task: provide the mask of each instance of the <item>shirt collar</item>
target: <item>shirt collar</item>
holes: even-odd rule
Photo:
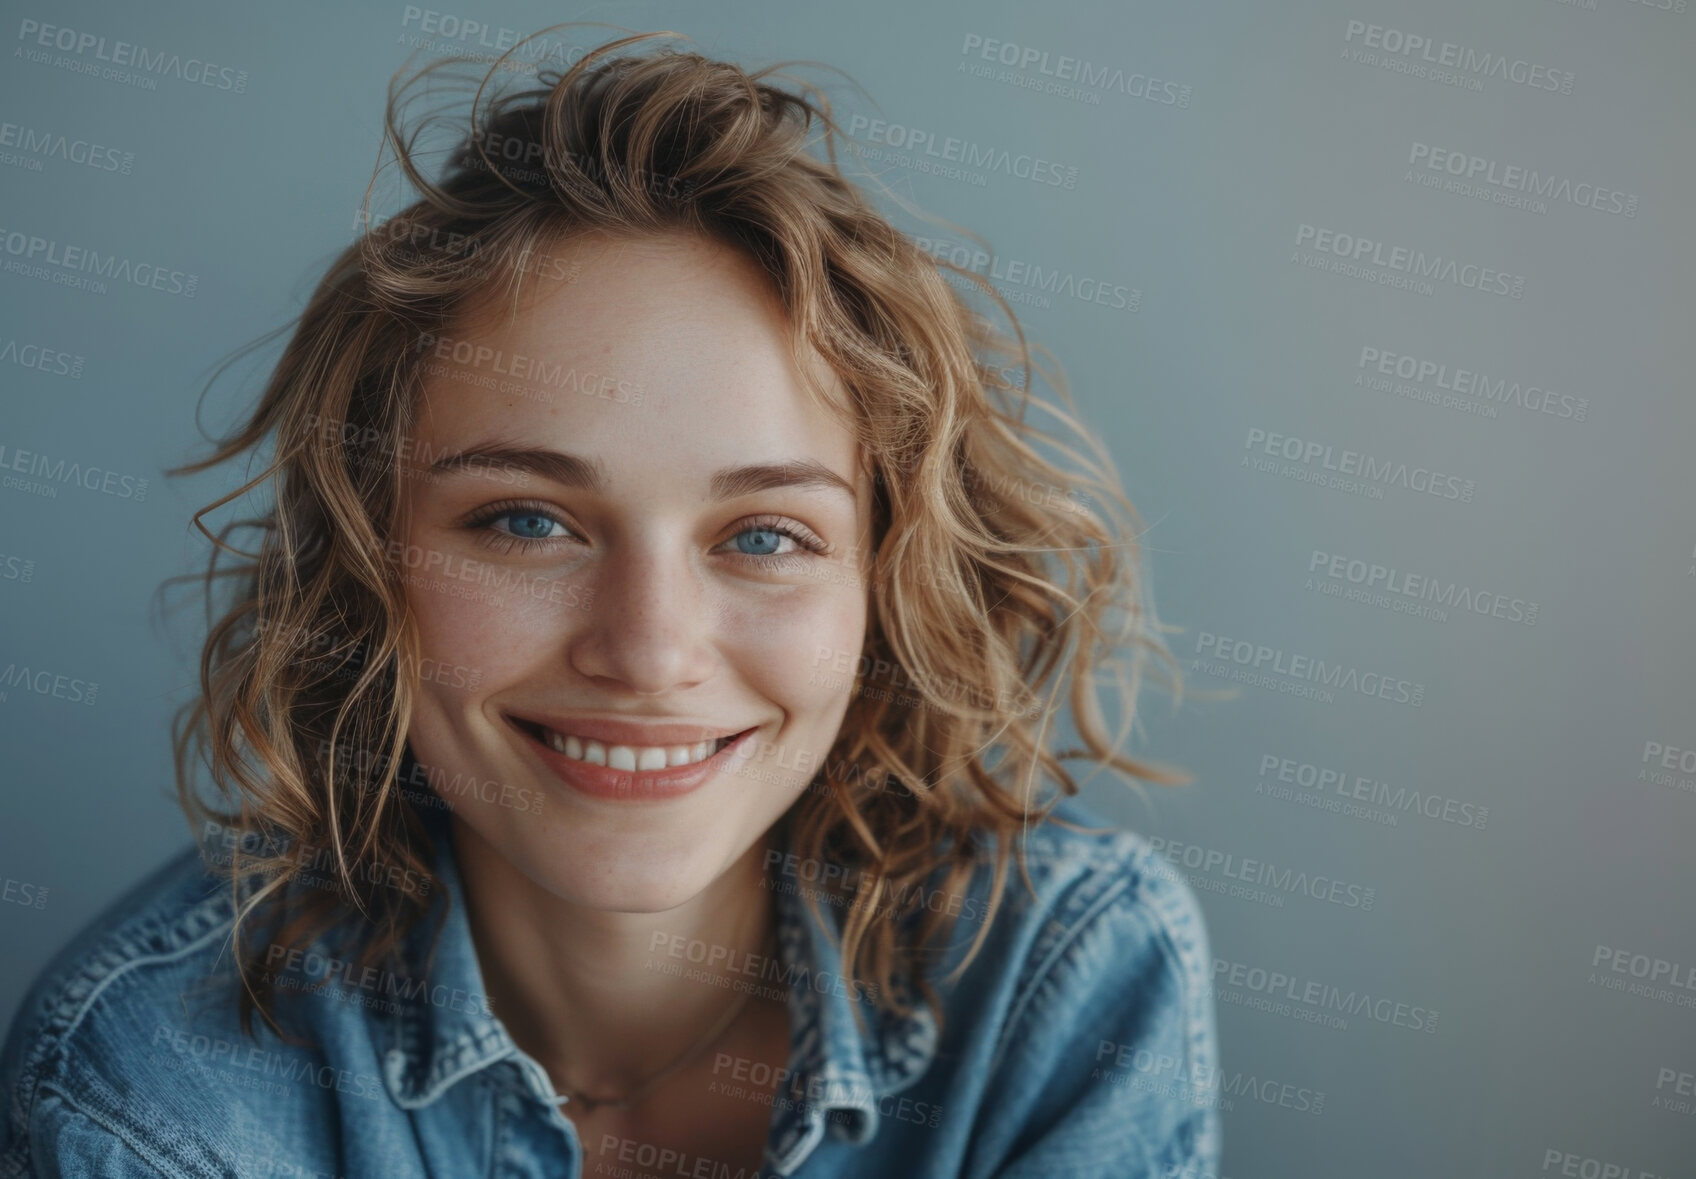
[[[824,926],[810,911],[795,877],[773,876],[777,892],[779,972],[787,986],[791,1033],[788,1081],[780,1090],[767,1147],[772,1163],[783,1173],[798,1167],[828,1133],[857,1145],[869,1140],[877,1130],[880,1098],[913,1084],[935,1058],[937,1038],[934,1014],[902,977],[895,982],[912,1009],[905,1017],[880,1012],[872,995],[841,975],[839,911],[820,899]],[[422,920],[408,938],[409,961],[427,964],[392,1018],[385,1020],[383,1076],[392,1099],[404,1109],[427,1107],[460,1079],[520,1052],[490,1008],[472,939],[447,811],[424,804],[413,804],[430,836],[435,877],[449,904],[430,959],[433,919]],[[862,1034],[853,1012],[861,1010],[869,1034]]]
[[[914,1008],[906,1017],[887,1015],[879,1011],[871,995],[841,973],[840,926],[833,906],[820,902],[829,931],[813,916],[793,877],[777,880],[781,959],[786,975],[792,1032],[789,1082],[779,1093],[785,1099],[773,1122],[772,1147],[776,1166],[786,1172],[800,1165],[828,1132],[858,1146],[875,1136],[879,1117],[879,1098],[909,1086],[923,1073],[935,1056],[937,1036],[933,1013],[901,978],[895,981]],[[871,1035],[863,1035],[855,1020],[855,1009],[860,1010]]]

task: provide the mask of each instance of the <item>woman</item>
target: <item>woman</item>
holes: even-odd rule
[[[273,495],[248,562],[208,572],[239,587],[202,653],[202,694],[178,730],[178,792],[205,847],[177,858],[97,921],[42,974],[7,1041],[0,1174],[1180,1176],[1214,1170],[1219,1149],[1206,933],[1193,896],[1132,833],[1094,830],[1063,757],[1166,783],[1183,779],[1120,753],[1145,652],[1165,656],[1136,565],[1135,518],[1098,446],[1094,462],[1026,420],[1033,409],[1068,415],[1029,393],[1029,350],[992,329],[836,169],[828,101],[692,53],[627,51],[629,36],[514,94],[474,99],[441,183],[431,182],[390,92],[389,139],[420,199],[349,246],[318,287],[251,418],[190,472],[274,446],[267,470],[207,512],[269,481]],[[1125,730],[1110,741],[1096,688],[1102,669],[1118,672]],[[1056,754],[1050,725],[1062,691],[1085,749]],[[1038,453],[1047,440],[1076,460],[1067,472]],[[814,124],[826,130],[826,159],[804,150]],[[203,760],[219,797],[208,803],[193,774]]]

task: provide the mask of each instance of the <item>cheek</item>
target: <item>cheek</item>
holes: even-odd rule
[[[786,596],[753,603],[738,603],[729,623],[739,676],[788,713],[792,725],[839,721],[852,687],[852,669],[862,650],[867,616],[865,605],[858,591],[836,587],[806,587]]]
[[[407,595],[418,630],[420,646],[420,687],[423,698],[451,711],[508,684],[525,679],[536,667],[564,654],[555,639],[566,624],[560,606],[549,597],[495,590],[474,581],[435,577],[408,579]]]

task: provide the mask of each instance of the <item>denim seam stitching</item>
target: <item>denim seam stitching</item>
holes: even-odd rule
[[[1031,1005],[1070,956],[1070,951],[1090,928],[1105,921],[1107,915],[1118,902],[1126,900],[1134,902],[1148,900],[1140,886],[1129,892],[1144,879],[1138,872],[1118,877],[1085,911],[1068,936],[1047,957],[1036,981],[1021,998],[1018,1011],[1010,1017],[989,1068],[992,1073],[998,1068],[1019,1024],[1032,1017]],[[1166,942],[1165,919],[1147,922],[1144,915],[1159,902],[1151,904],[1133,904],[1122,909],[1136,923],[1150,928],[1161,942]],[[1140,1151],[1144,1159],[1153,1159],[1148,1140],[1141,1129],[1133,1125],[1127,1127],[1132,1142]],[[1161,961],[1162,970],[1172,970],[1172,953],[1162,953]],[[1140,858],[1134,847],[1127,868]]]
[[[63,1089],[46,1081],[45,1086],[50,1097],[57,1097],[71,1112],[103,1130],[118,1140],[128,1152],[163,1177],[169,1177],[173,1173],[165,1164],[167,1160],[157,1159],[150,1144],[132,1139],[133,1127],[121,1123],[116,1124],[88,1109],[78,1102],[68,1089]],[[173,1166],[179,1160],[168,1160]]]
[[[65,1025],[39,1037],[30,1047],[14,1090],[27,1095],[20,1109],[24,1142],[34,1119],[39,1090],[44,1086],[52,1087],[54,1078],[67,1077],[72,1050],[70,1041],[97,1000],[112,983],[142,966],[173,961],[198,950],[210,939],[224,934],[227,921],[220,921],[216,926],[183,945],[170,950],[123,958],[105,970],[70,1013],[55,1003],[48,1008],[51,1022],[70,1017]],[[137,946],[130,938],[133,922],[126,922],[110,932],[104,941],[91,949],[89,958],[119,950],[132,954]],[[203,922],[208,912],[227,899],[220,895],[203,900],[169,928],[178,929]],[[152,912],[138,915],[137,922],[155,917]]]
[[[989,1066],[991,1073],[997,1068],[1015,1032],[1025,1017],[1028,1010],[1062,958],[1103,911],[1129,887],[1130,881],[1122,876],[1110,884],[1103,894],[1089,905],[1068,933],[1048,953],[1034,977],[1015,1001],[1010,1011]]]

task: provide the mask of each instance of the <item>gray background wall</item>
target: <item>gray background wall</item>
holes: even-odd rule
[[[197,614],[156,618],[152,590],[203,560],[189,514],[230,485],[234,471],[166,482],[160,471],[196,452],[194,400],[217,358],[296,313],[320,268],[350,237],[378,139],[384,85],[410,52],[479,49],[465,22],[525,33],[564,19],[678,30],[747,65],[813,57],[847,70],[895,126],[1075,167],[1071,186],[1042,184],[992,167],[945,175],[918,166],[900,131],[863,128],[871,163],[923,207],[987,235],[1026,326],[1058,356],[1146,521],[1158,603],[1193,688],[1239,688],[1234,700],[1148,698],[1141,752],[1191,768],[1198,784],[1141,801],[1103,778],[1087,793],[1117,821],[1160,838],[1203,897],[1216,952],[1228,1176],[1589,1175],[1608,1162],[1639,1178],[1696,1174],[1690,1076],[1696,1072],[1696,933],[1688,913],[1696,792],[1691,613],[1696,600],[1690,195],[1696,179],[1696,14],[1684,0],[1118,4],[632,4],[586,7],[466,0],[435,10],[385,3],[7,3],[0,94],[0,444],[14,466],[22,450],[117,474],[103,489],[9,476],[0,493],[0,667],[66,678],[1,685],[0,1009],[8,1018],[30,977],[79,924],[187,839],[169,792],[168,714],[193,687]],[[213,62],[213,86],[166,76],[106,77],[95,50],[44,48],[28,21]],[[121,281],[80,290],[29,248],[31,236],[164,269],[164,291]],[[206,401],[206,422],[222,429],[255,388],[255,364]],[[1303,997],[1311,985],[1392,1003],[1337,1020]],[[94,166],[21,145],[23,131],[100,145]],[[1392,478],[1336,485],[1347,451],[1390,466]],[[1411,575],[1468,598],[1426,613]],[[813,71],[850,114],[880,115],[828,73]],[[1269,1082],[1307,1093],[1299,1109],[1256,1099]],[[1343,882],[1340,902],[1302,890],[1299,873]],[[1082,57],[1106,82],[1044,74]],[[1477,158],[1471,193],[1439,165]],[[1423,56],[1461,61],[1448,79],[1417,72]],[[1302,669],[1321,660],[1349,680],[1317,685]],[[1377,564],[1390,585],[1351,582]],[[1526,192],[1510,167],[1545,177]]]

